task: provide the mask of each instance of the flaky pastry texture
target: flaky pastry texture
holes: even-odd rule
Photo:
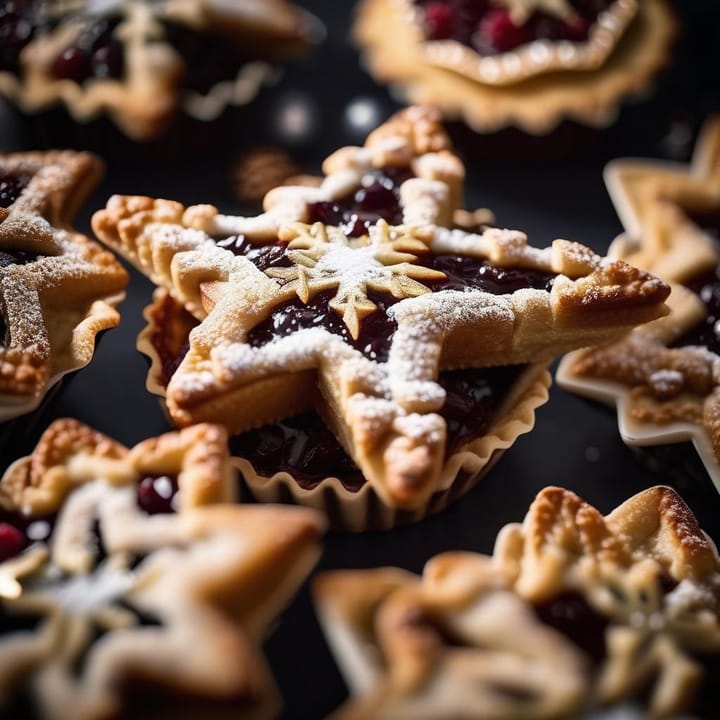
[[[190,348],[167,386],[167,407],[177,425],[216,420],[235,434],[313,407],[320,389],[320,412],[386,505],[409,509],[422,505],[437,490],[446,446],[446,423],[439,414],[446,392],[436,383],[440,370],[544,362],[570,348],[614,340],[635,324],[661,317],[669,290],[663,282],[620,261],[603,259],[580,244],[557,239],[550,248],[533,249],[522,232],[489,228],[477,235],[442,226],[443,219],[454,215],[463,167],[450,151],[433,110],[409,108],[371,134],[366,147],[341,149],[326,161],[327,178],[319,188],[281,187],[267,194],[265,214],[251,218],[222,215],[211,205],[185,207],[174,201],[115,196],[93,219],[93,229],[102,240],[120,251],[156,283],[166,288],[202,323],[190,335]],[[306,222],[313,202],[339,201],[359,186],[367,171],[379,167],[410,167],[420,174],[403,181],[398,190],[404,225],[392,226],[380,217],[360,237],[349,236],[343,227]],[[531,287],[496,294],[472,287],[432,291],[432,284],[446,279],[446,273],[430,265],[439,255],[553,277],[551,290]],[[258,327],[274,322],[272,313],[290,303],[306,304],[327,296],[329,314],[343,324],[337,332],[317,324],[265,341],[253,341]],[[362,343],[365,324],[380,319],[393,327],[385,333],[387,357]],[[393,304],[383,314],[378,293]],[[231,250],[241,241],[250,245],[246,253]]]
[[[691,706],[704,675],[702,657],[720,653],[720,562],[715,548],[700,529],[692,513],[672,489],[657,486],[636,495],[605,516],[568,490],[550,486],[539,493],[522,524],[508,525],[499,533],[493,557],[465,552],[447,552],[430,560],[421,577],[393,568],[325,573],[315,580],[314,593],[321,622],[353,695],[332,717],[337,719],[474,718],[481,720],[575,718],[600,707],[643,703],[642,717],[675,717]]]
[[[316,19],[285,0],[166,0],[99,3],[88,0],[71,0],[61,3],[34,3],[33,12],[23,19],[21,7],[17,23],[37,23],[26,31],[33,34],[19,51],[16,68],[0,68],[0,91],[18,104],[25,112],[34,113],[61,102],[76,120],[86,122],[106,112],[124,133],[135,140],[146,140],[156,137],[166,129],[177,109],[181,106],[188,114],[203,120],[215,119],[226,106],[248,103],[275,74],[269,61],[299,53],[322,36],[322,26]],[[217,83],[203,93],[183,86],[184,77],[193,70],[188,63],[205,62],[204,58],[183,57],[181,47],[192,47],[192,35],[207,38],[208,46],[224,44],[241,48],[244,55],[255,60],[241,65],[235,77],[218,77]],[[105,71],[79,81],[66,73],[56,71],[58,60],[69,49],[87,53],[88,36],[98,35],[96,42],[100,42],[102,31],[109,35],[105,46],[120,56],[121,72],[112,73],[110,61]],[[173,37],[180,32],[179,43]]]
[[[225,431],[214,425],[199,425],[148,440],[128,449],[74,420],[59,420],[49,427],[32,455],[15,462],[0,479],[0,503],[4,512],[0,593],[4,621],[0,644],[0,694],[5,712],[21,711],[12,703],[25,691],[42,719],[81,720],[117,717],[226,717],[231,711],[252,718],[272,718],[278,708],[275,690],[259,651],[259,643],[271,619],[284,605],[316,561],[321,524],[310,510],[232,505],[234,487]],[[143,477],[177,476],[179,502],[174,513],[149,514],[138,503],[138,484]],[[7,558],[8,524],[25,528],[28,543],[13,556]],[[142,700],[146,692],[152,692],[152,704]],[[42,523],[46,529],[43,539],[37,536]]]
[[[610,254],[648,270],[672,284],[669,315],[632,332],[626,338],[607,347],[571,354],[561,365],[557,380],[570,389],[617,405],[621,435],[630,443],[651,444],[692,440],[716,485],[720,486],[720,362],[716,347],[691,339],[704,324],[713,323],[714,312],[705,302],[712,299],[711,286],[720,265],[720,246],[710,227],[720,228],[720,119],[714,118],[705,125],[697,144],[694,160],[688,165],[630,159],[616,160],[606,169],[606,182],[626,231],[612,245]],[[712,339],[713,331],[705,334]]]
[[[119,323],[119,316],[115,308],[127,283],[127,274],[111,253],[71,228],[69,224],[80,204],[95,185],[101,172],[100,162],[90,154],[65,151],[0,154],[0,180],[3,190],[0,214],[0,421],[32,409],[55,380],[63,374],[86,365],[93,357],[96,334]]]

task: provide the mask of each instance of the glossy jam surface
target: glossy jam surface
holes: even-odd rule
[[[381,362],[386,361],[391,339],[397,327],[396,322],[388,316],[386,310],[398,301],[389,294],[368,292],[369,299],[376,303],[378,309],[363,319],[361,325],[361,331],[357,339],[353,339],[340,314],[330,307],[329,303],[335,295],[335,290],[316,293],[307,304],[297,298],[276,307],[267,319],[252,329],[248,336],[248,343],[255,347],[261,346],[304,329],[319,327],[340,336],[347,342],[371,359]]]
[[[338,476],[349,491],[357,491],[365,482],[363,476],[334,436],[315,413],[306,413],[231,438],[230,447],[233,454],[248,459],[260,475],[270,476],[279,471],[285,471],[292,475],[301,487],[311,489],[328,476]],[[446,454],[450,455],[466,442],[485,433],[493,420],[510,384],[516,380],[524,367],[518,366],[473,370],[441,372],[439,381],[448,395],[441,412],[447,423],[448,433]]]
[[[534,11],[524,24],[515,24],[508,9],[492,0],[414,0],[419,9],[426,36],[429,40],[455,40],[471,48],[484,57],[510,51],[536,40],[582,42],[587,40],[591,29],[599,14],[611,5],[611,0],[570,0],[576,16],[569,19],[562,19],[541,11]]]
[[[16,512],[0,511],[0,562],[6,561],[18,555],[33,542],[44,541],[50,536],[54,523],[54,517],[45,517],[31,518]]]
[[[122,46],[116,37],[115,30],[119,23],[118,18],[100,18],[87,25],[74,40],[73,44],[63,49],[56,57],[51,68],[54,76],[59,79],[67,79],[80,83],[91,78],[121,78],[124,71],[124,55]]]
[[[712,352],[720,354],[720,299],[720,265],[716,269],[701,274],[689,280],[685,285],[700,297],[706,308],[707,314],[706,318],[685,334],[676,342],[675,346],[699,345],[706,347]],[[702,229],[717,240],[720,249],[720,211],[701,213],[688,213],[689,217]]]
[[[39,3],[35,0],[0,0],[0,70],[18,71],[19,65],[19,56],[21,51],[30,41],[38,29],[41,21],[38,10]]]
[[[178,480],[176,476],[164,475],[157,476],[147,476],[142,479],[137,488],[137,498],[138,506],[149,515],[175,513],[177,508]]]
[[[0,207],[7,208],[15,202],[29,182],[29,177],[21,175],[11,174],[0,175]]]
[[[606,657],[605,631],[609,624],[608,620],[589,605],[581,593],[568,591],[546,602],[537,604],[534,607],[536,613],[543,622],[557,630],[582,649],[592,658],[594,662],[599,663]]]
[[[400,185],[414,175],[408,168],[391,169],[375,170],[363,176],[361,187],[351,196],[342,200],[317,202],[309,205],[310,223],[321,222],[326,225],[341,227],[349,237],[359,237],[368,232],[368,228],[375,224],[380,218],[392,225],[402,224],[402,209],[400,205]]]
[[[238,256],[244,256],[263,272],[272,267],[286,267],[291,264],[286,252],[286,246],[281,243],[257,246],[250,243],[242,236],[233,236],[217,241],[217,245],[229,251]]]

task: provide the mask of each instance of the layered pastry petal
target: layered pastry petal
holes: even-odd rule
[[[322,37],[321,23],[286,0],[237,0],[231,3],[214,0],[165,0],[158,2],[101,3],[80,0],[64,3],[25,2],[17,4],[8,11],[3,21],[5,43],[0,55],[0,91],[30,114],[62,102],[77,121],[86,121],[106,112],[128,136],[142,141],[157,136],[167,127],[178,107],[201,120],[215,119],[227,105],[248,103],[275,74],[269,62],[299,53]]]
[[[626,231],[613,243],[610,254],[651,271],[673,285],[669,315],[636,330],[622,340],[602,349],[571,354],[561,365],[557,376],[561,385],[576,392],[617,405],[619,428],[624,439],[631,444],[653,445],[692,440],[716,486],[720,484],[720,427],[718,416],[719,346],[716,325],[718,315],[720,242],[720,122],[716,119],[707,122],[700,136],[693,161],[689,165],[634,159],[615,160],[606,170],[606,183]]]
[[[0,610],[3,622],[0,637],[0,682],[3,712],[22,717],[32,709],[39,717],[76,719],[127,716],[225,717],[232,711],[254,719],[272,717],[277,709],[276,693],[258,648],[269,622],[286,603],[317,559],[322,523],[307,509],[233,506],[235,484],[223,428],[201,424],[142,442],[130,450],[75,420],[58,420],[47,429],[32,455],[10,465],[0,481]]]
[[[664,315],[668,286],[621,261],[603,259],[580,244],[557,239],[548,249],[532,248],[522,232],[490,228],[474,234],[451,228],[451,219],[458,206],[463,171],[431,109],[409,108],[370,135],[366,147],[341,149],[325,162],[326,178],[319,187],[284,187],[271,191],[265,199],[266,212],[253,218],[223,215],[212,205],[186,207],[176,202],[140,197],[115,197],[92,219],[95,232],[172,295],[200,324],[190,332],[188,350],[167,383],[167,407],[178,425],[213,419],[237,434],[315,407],[385,504],[404,509],[420,508],[441,486],[442,469],[449,445],[443,409],[449,392],[438,382],[441,371],[519,366],[546,362],[569,348],[614,340],[634,325]]]
[[[535,134],[547,133],[565,118],[600,127],[613,119],[622,98],[641,93],[667,60],[676,22],[664,0],[491,0],[469,3],[451,2],[447,0],[366,0],[359,5],[354,32],[372,73],[379,79],[390,83],[412,102],[426,102],[438,106],[448,118],[462,117],[472,128],[485,133],[513,125]]]
[[[64,374],[87,364],[92,359],[97,333],[118,324],[119,316],[115,308],[127,283],[127,274],[111,253],[71,228],[70,222],[79,206],[95,185],[101,172],[99,161],[89,154],[65,151],[0,154],[0,421],[32,410],[55,381]]]
[[[655,487],[638,494],[605,516],[570,491],[550,486],[539,493],[522,524],[510,524],[500,531],[492,557],[466,552],[448,552],[429,560],[421,577],[395,568],[324,573],[315,580],[314,591],[319,617],[351,692],[351,699],[332,716],[339,718],[527,718],[587,718],[598,708],[634,707],[639,717],[673,717],[692,709],[704,709],[720,649],[720,562],[714,545],[700,529],[691,511],[671,488]]]

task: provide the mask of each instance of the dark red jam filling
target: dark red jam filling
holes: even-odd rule
[[[15,202],[29,182],[30,178],[24,175],[8,174],[0,175],[0,207],[7,208]]]
[[[705,347],[716,354],[720,354],[720,325],[715,329],[716,325],[720,319],[720,266],[714,270],[700,274],[685,283],[686,287],[699,296],[706,308],[707,316],[693,328],[682,336],[674,345],[680,347],[691,345],[697,345]],[[720,242],[720,212],[715,211],[711,213],[687,212],[688,216],[701,228]]]
[[[152,515],[173,513],[177,511],[176,502],[178,490],[178,480],[176,476],[161,475],[157,476],[146,476],[139,484],[137,490],[137,504],[145,513]]]
[[[399,301],[387,293],[368,292],[368,296],[379,308],[362,320],[360,333],[357,339],[353,339],[340,314],[330,307],[329,303],[335,295],[335,289],[315,294],[306,305],[298,297],[276,307],[267,319],[252,329],[248,336],[248,343],[254,347],[266,345],[276,339],[290,335],[302,329],[321,328],[340,336],[348,343],[371,359],[380,362],[386,362],[391,340],[398,324],[386,314],[387,308]]]
[[[291,264],[286,252],[286,245],[278,241],[277,244],[257,246],[250,243],[242,236],[233,236],[217,241],[217,245],[231,252],[237,256],[244,256],[254,264],[259,270],[264,271],[271,267],[289,267]]]
[[[350,237],[359,237],[365,234],[380,218],[392,225],[402,224],[402,209],[400,205],[399,191],[403,182],[414,176],[409,168],[388,169],[374,170],[363,176],[360,188],[350,197],[335,201],[324,201],[309,204],[310,223],[320,222],[326,225],[340,227]]]
[[[471,48],[483,56],[488,56],[510,51],[536,40],[583,42],[587,40],[591,29],[600,14],[611,5],[612,0],[569,0],[577,15],[571,20],[564,20],[540,11],[535,11],[523,25],[515,25],[507,8],[491,0],[415,0],[421,11],[426,37],[431,40],[455,40]]]
[[[0,511],[0,563],[19,555],[23,550],[34,542],[44,541],[48,539],[52,531],[55,520],[54,516],[38,517],[29,517],[17,512]]]
[[[366,482],[360,471],[316,413],[309,412],[230,438],[231,454],[246,458],[260,475],[270,476],[279,471],[286,471],[294,477],[300,486],[306,489],[313,489],[326,477],[337,476],[347,490],[353,492],[359,490]],[[446,451],[447,457],[468,441],[485,433],[492,422],[510,386],[523,370],[525,366],[507,366],[477,370],[446,371],[440,374],[439,381],[448,396],[440,414],[446,419],[448,433]]]
[[[362,319],[360,336],[354,341],[341,316],[328,305],[336,292],[332,290],[317,293],[306,305],[298,297],[276,307],[267,319],[252,329],[248,336],[248,342],[255,347],[261,346],[302,329],[321,327],[341,337],[372,360],[383,362],[387,360],[392,337],[397,327],[396,321],[388,316],[387,309],[399,301],[387,293],[369,292],[368,296],[379,309]],[[421,260],[422,264],[444,272],[447,278],[428,283],[433,291],[478,289],[495,294],[511,293],[520,288],[550,289],[554,280],[554,275],[531,270],[496,267],[484,261],[464,256],[434,255]]]
[[[36,0],[0,0],[0,70],[17,72],[19,68],[19,56],[21,51],[30,41],[43,24],[41,16],[41,3]]]
[[[546,602],[535,604],[534,610],[542,622],[560,632],[587,653],[594,662],[599,664],[606,657],[605,632],[609,624],[608,619],[596,611],[585,599],[582,594],[572,591],[568,591]]]

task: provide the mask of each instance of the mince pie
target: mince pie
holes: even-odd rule
[[[624,263],[603,259],[581,245],[558,239],[547,249],[532,248],[521,232],[489,228],[476,235],[450,227],[462,192],[463,170],[432,110],[416,107],[400,113],[370,135],[364,147],[340,149],[324,163],[326,177],[319,187],[278,187],[266,195],[264,214],[252,218],[223,215],[212,205],[186,207],[168,200],[116,196],[92,219],[95,232],[170,294],[157,297],[156,327],[146,334],[166,373],[166,402],[172,420],[180,426],[213,419],[235,435],[315,409],[345,451],[322,471],[332,478],[346,468],[360,471],[347,487],[341,475],[311,495],[293,491],[316,483],[293,482],[293,468],[280,463],[280,476],[267,483],[268,456],[262,464],[262,477],[249,481],[255,494],[266,500],[287,497],[312,504],[340,496],[349,502],[344,524],[367,528],[371,505],[391,515],[378,524],[393,524],[396,510],[410,511],[414,519],[442,506],[458,491],[452,483],[467,472],[473,477],[532,423],[532,410],[545,395],[545,364],[565,349],[614,340],[634,325],[662,316],[668,289],[661,281]],[[283,438],[316,421],[298,418],[275,432],[269,456],[286,455]],[[261,436],[237,445],[251,450],[264,442]]]
[[[58,420],[49,427],[31,456],[17,460],[0,479],[0,712],[4,716],[80,720],[115,717],[229,717],[270,718],[278,710],[275,691],[258,647],[269,622],[288,600],[318,558],[321,527],[318,516],[304,509],[231,505],[235,484],[223,428],[201,424],[142,442],[130,450],[75,420]]]
[[[0,7],[0,91],[18,104],[23,111],[34,113],[61,101],[78,121],[86,121],[106,112],[129,137],[141,140],[157,136],[166,128],[178,107],[202,121],[216,118],[227,105],[248,103],[275,72],[267,62],[299,52],[319,38],[320,23],[285,0],[162,0],[115,2],[93,2],[89,0],[2,0]]]
[[[467,552],[448,552],[431,559],[421,577],[397,568],[332,572],[317,577],[314,588],[320,618],[351,692],[351,700],[331,716],[338,720],[442,720],[461,717],[470,720],[574,720],[593,717],[676,718],[688,710],[703,718],[716,717],[718,697],[716,681],[720,658],[720,562],[714,545],[701,530],[693,514],[672,489],[658,486],[635,495],[605,517],[570,491],[550,486],[539,493],[522,524],[507,525],[498,536],[493,557]],[[592,713],[600,708],[609,708],[609,715]]]
[[[92,359],[96,334],[118,324],[119,316],[115,308],[127,283],[127,274],[111,253],[69,227],[76,210],[97,182],[101,169],[98,161],[89,154],[57,151],[0,155],[0,422],[35,408],[49,387],[64,374],[87,364]]]
[[[664,0],[362,0],[354,31],[374,75],[399,87],[414,102],[426,102],[438,106],[447,117],[461,117],[477,131],[493,131],[513,124],[531,133],[548,133],[565,117],[598,127],[612,120],[623,97],[642,92],[658,69],[665,63],[674,30],[674,20]]]
[[[573,353],[564,360],[557,375],[561,385],[576,392],[616,404],[620,431],[625,442],[640,445],[656,445],[692,439],[715,485],[720,488],[720,344],[718,333],[720,310],[720,117],[705,124],[691,166],[646,160],[626,159],[613,162],[606,171],[607,186],[626,230],[612,245],[611,254],[657,274],[674,286],[668,302],[671,314],[632,332],[627,337],[604,348]]]

